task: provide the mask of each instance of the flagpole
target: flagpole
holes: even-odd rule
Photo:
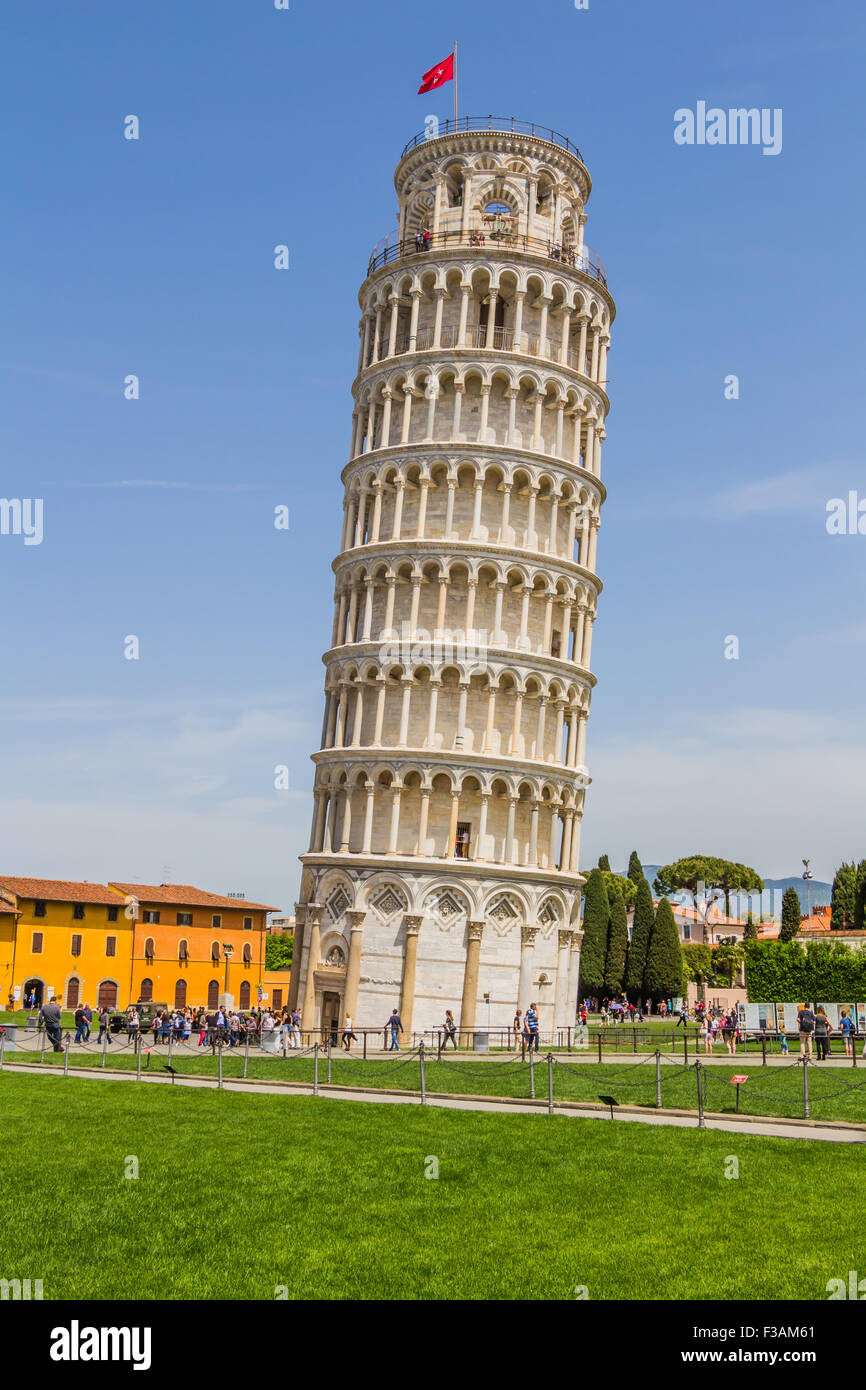
[[[455,122],[455,131],[457,130],[458,120],[458,99],[457,76],[457,41],[455,41],[453,54],[454,60],[454,100]]]

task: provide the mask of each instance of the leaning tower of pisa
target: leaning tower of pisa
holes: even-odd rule
[[[335,574],[334,621],[325,662],[325,712],[315,764],[314,811],[296,913],[296,961],[290,998],[303,1008],[304,1028],[328,1028],[347,1011],[359,1027],[379,1027],[397,1007],[407,1035],[438,1027],[449,1008],[462,1031],[510,1025],[515,1008],[537,1003],[543,1031],[574,1024],[579,972],[580,831],[587,785],[586,731],[592,688],[590,653],[600,583],[596,571],[609,335],[614,310],[602,264],[583,241],[590,177],[576,146],[556,132],[520,122],[466,119],[410,141],[395,170],[400,225],[374,250],[360,292],[360,342],[349,462],[343,470],[344,518]]]

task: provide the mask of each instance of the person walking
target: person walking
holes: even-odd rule
[[[845,1049],[845,1055],[849,1057],[853,1055],[853,1037],[854,1027],[853,1020],[845,1008],[841,1013],[839,1023],[839,1029],[842,1035]]]
[[[107,1007],[103,1006],[99,1014],[99,1026],[98,1043],[102,1043],[105,1038],[107,1041],[107,1045],[111,1045],[110,1026],[110,1015]]]
[[[513,1029],[515,1050],[519,1049],[521,1044],[522,1024],[522,1014],[521,1009],[517,1007],[513,1022]]]
[[[529,1049],[538,1052],[539,1048],[539,1019],[535,1003],[531,1003],[526,1012],[525,1018],[529,1036]]]
[[[819,1006],[815,1015],[815,1025],[814,1029],[817,1054],[817,1060],[826,1060],[829,1055],[829,1038],[832,1030],[832,1026],[823,1006]]]
[[[815,1016],[807,1003],[799,1008],[797,1016],[799,1033],[800,1053],[801,1058],[807,1055],[811,1060],[812,1056],[812,1038],[815,1025]]]
[[[300,1049],[302,1045],[301,1034],[301,1013],[299,1009],[295,1008],[292,1012],[291,1016],[292,1022],[292,1033],[295,1047]]]
[[[386,1025],[386,1030],[390,1029],[391,1034],[390,1051],[396,1050],[400,1052],[399,1035],[403,1026],[397,1009],[394,1009]]]
[[[83,1008],[83,1014],[85,1023],[84,1042],[88,1042],[91,1036],[93,1013],[89,1004],[86,1001]]]
[[[452,1011],[446,1010],[444,1022],[444,1031],[445,1035],[443,1047],[443,1052],[447,1047],[449,1040],[452,1042],[454,1050],[457,1050],[456,1026]]]
[[[346,1014],[341,1039],[341,1045],[348,1053],[351,1049],[351,1042],[357,1040],[353,1030],[351,1015]]]
[[[84,1043],[85,1023],[83,1007],[79,1006],[74,1013],[74,1021],[76,1029],[74,1039],[75,1044]]]
[[[135,1045],[139,1033],[140,1023],[140,1015],[134,1007],[129,1010],[127,1017],[127,1033],[130,1044]]]
[[[56,997],[52,995],[50,1002],[41,1007],[38,1020],[43,1024],[55,1052],[61,1052],[61,1023],[62,1017],[61,1010],[57,1002]]]

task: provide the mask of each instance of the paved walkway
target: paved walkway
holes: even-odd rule
[[[741,1134],[836,1143],[866,1144],[866,1125],[855,1125],[842,1122],[781,1121],[743,1116],[706,1116],[705,1128]],[[538,1100],[490,1100],[473,1097],[448,1096],[430,1092],[425,1103],[430,1107],[479,1112],[549,1114],[547,1102]],[[386,1092],[369,1088],[358,1089],[320,1084],[317,1094],[333,1099],[380,1104],[417,1105],[422,1103],[419,1094]],[[690,1128],[698,1127],[697,1113],[672,1109],[648,1110],[619,1106],[614,1123],[638,1123]],[[289,1099],[294,1095],[313,1096],[312,1085],[290,1082],[242,1081],[225,1079],[222,1089],[238,1093],[278,1095]],[[597,1103],[554,1101],[553,1115],[566,1117],[599,1119],[611,1122],[610,1109]],[[142,1072],[141,1083],[203,1089],[220,1089],[217,1078],[184,1076],[173,1081],[169,1075]],[[138,1080],[134,1073],[70,1066],[69,1075],[79,1079],[99,1081],[134,1082]],[[60,1068],[43,1068],[33,1063],[13,1063],[7,1060],[3,1069],[20,1074],[33,1074],[63,1078]]]

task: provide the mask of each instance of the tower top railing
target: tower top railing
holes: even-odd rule
[[[463,132],[481,132],[485,131],[526,135],[554,144],[565,150],[583,163],[583,159],[579,149],[563,134],[545,126],[532,122],[523,121],[513,117],[500,117],[489,115],[485,117],[462,117],[457,120],[438,121],[435,136],[424,130],[406,144],[401,154],[401,159],[413,149],[436,138]]]
[[[422,231],[400,238],[398,230],[393,232],[376,244],[368,262],[367,275],[387,264],[400,259],[421,257],[430,252],[461,246],[483,248],[490,242],[498,255],[510,252],[520,252],[554,261],[588,275],[606,287],[607,282],[604,264],[596,252],[585,244],[579,247],[545,237],[528,236],[509,230],[498,230],[494,227],[493,232],[485,228],[471,228],[464,232],[457,228],[436,233]]]

